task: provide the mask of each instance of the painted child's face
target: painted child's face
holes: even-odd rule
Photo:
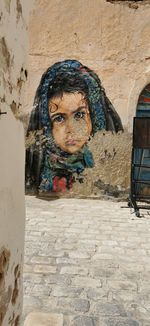
[[[92,131],[92,125],[90,116],[89,109],[87,102],[85,99],[83,94],[76,92],[74,93],[63,93],[63,97],[53,97],[49,102],[49,112],[50,118],[52,122],[52,133],[56,144],[64,151],[72,154],[76,152],[81,150],[83,146],[87,142]]]

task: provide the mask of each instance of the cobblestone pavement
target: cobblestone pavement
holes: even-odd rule
[[[48,201],[27,196],[26,201],[27,220],[26,225],[26,239],[24,275],[24,317],[32,311],[39,311],[59,316],[62,326],[150,326],[150,216],[147,212],[142,218],[138,218],[127,209],[120,207],[126,203],[96,200],[80,199],[60,199]],[[48,323],[43,325],[55,326]]]

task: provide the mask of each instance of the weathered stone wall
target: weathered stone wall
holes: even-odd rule
[[[73,187],[72,195],[76,194],[77,196],[82,197],[89,196],[103,197],[112,196],[116,198],[120,197],[125,198],[127,197],[130,179],[130,159],[126,159],[131,157],[131,136],[127,133],[119,133],[115,135],[110,132],[101,132],[96,135],[95,139],[93,138],[89,145],[94,159],[94,167],[91,169],[86,169],[84,173],[84,182],[82,183],[76,182]]]
[[[21,324],[22,294],[22,272],[23,254],[24,232],[24,219],[25,215],[24,202],[24,132],[22,123],[16,119],[23,102],[23,86],[26,80],[27,40],[27,28],[29,12],[33,1],[19,0],[1,0],[0,5],[0,104],[1,102],[0,111],[7,113],[0,115],[0,325],[5,326],[16,326]]]
[[[60,1],[37,0],[30,23],[29,76],[25,109],[26,114],[31,109],[36,88],[43,72],[54,63],[66,59],[76,59],[96,71],[100,78],[108,96],[122,120],[125,130],[125,134],[120,136],[105,135],[99,144],[94,155],[96,157],[104,157],[99,163],[95,164],[95,170],[88,171],[88,175],[92,173],[93,184],[88,183],[87,189],[92,189],[94,194],[93,182],[101,187],[104,182],[104,189],[108,184],[119,188],[126,189],[129,187],[130,172],[131,142],[131,137],[133,118],[135,115],[138,98],[141,91],[150,81],[150,51],[149,47],[150,39],[150,1],[115,1],[95,0],[91,2],[90,0],[82,1],[81,0],[73,1],[66,0]],[[117,146],[115,158],[111,160],[106,154],[116,148],[116,138],[117,140]],[[81,186],[79,184],[79,192],[82,193]],[[96,193],[99,188],[96,187]],[[99,179],[101,182],[97,183]]]
[[[150,5],[149,1],[144,1],[136,3],[137,10],[130,1],[126,1],[109,3],[104,0],[97,1],[97,0],[92,1],[88,0],[84,1],[78,0],[75,2],[67,0],[60,1],[36,0],[36,6],[31,17],[29,30],[30,34],[29,67],[29,84],[27,94],[26,108],[31,109],[32,104],[36,88],[43,72],[52,64],[58,61],[71,58],[76,59],[95,70],[101,79],[108,96],[113,103],[122,120],[124,125],[128,127],[132,127],[132,118],[135,113],[138,96],[141,91],[150,80],[150,51],[149,47],[150,37]]]

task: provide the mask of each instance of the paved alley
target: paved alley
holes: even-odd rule
[[[138,218],[127,208],[120,208],[128,204],[118,202],[82,199],[60,199],[48,201],[26,195],[26,230],[24,280],[24,318],[31,312],[38,316],[38,312],[43,312],[43,316],[47,316],[52,322],[43,323],[43,325],[55,326],[150,326],[150,215],[145,211],[143,218]]]

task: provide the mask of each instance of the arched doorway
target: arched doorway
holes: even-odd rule
[[[131,189],[130,193],[129,206],[133,207],[137,216],[140,217],[139,209],[141,208],[150,209],[150,205],[141,205],[136,204],[139,202],[145,202],[150,204],[150,84],[148,84],[143,90],[140,94],[138,101],[136,113],[136,117],[134,118],[133,131],[133,144],[132,151],[131,174]]]
[[[150,117],[150,82],[142,91],[140,94],[138,101],[136,113],[137,118],[138,117]]]
[[[140,201],[145,201],[150,200],[150,146],[149,148],[150,141],[148,138],[150,127],[150,84],[148,84],[142,91],[139,96],[136,113],[136,117],[134,122],[133,139],[134,139],[133,143],[132,172],[133,170],[132,177],[132,188],[135,198]]]

